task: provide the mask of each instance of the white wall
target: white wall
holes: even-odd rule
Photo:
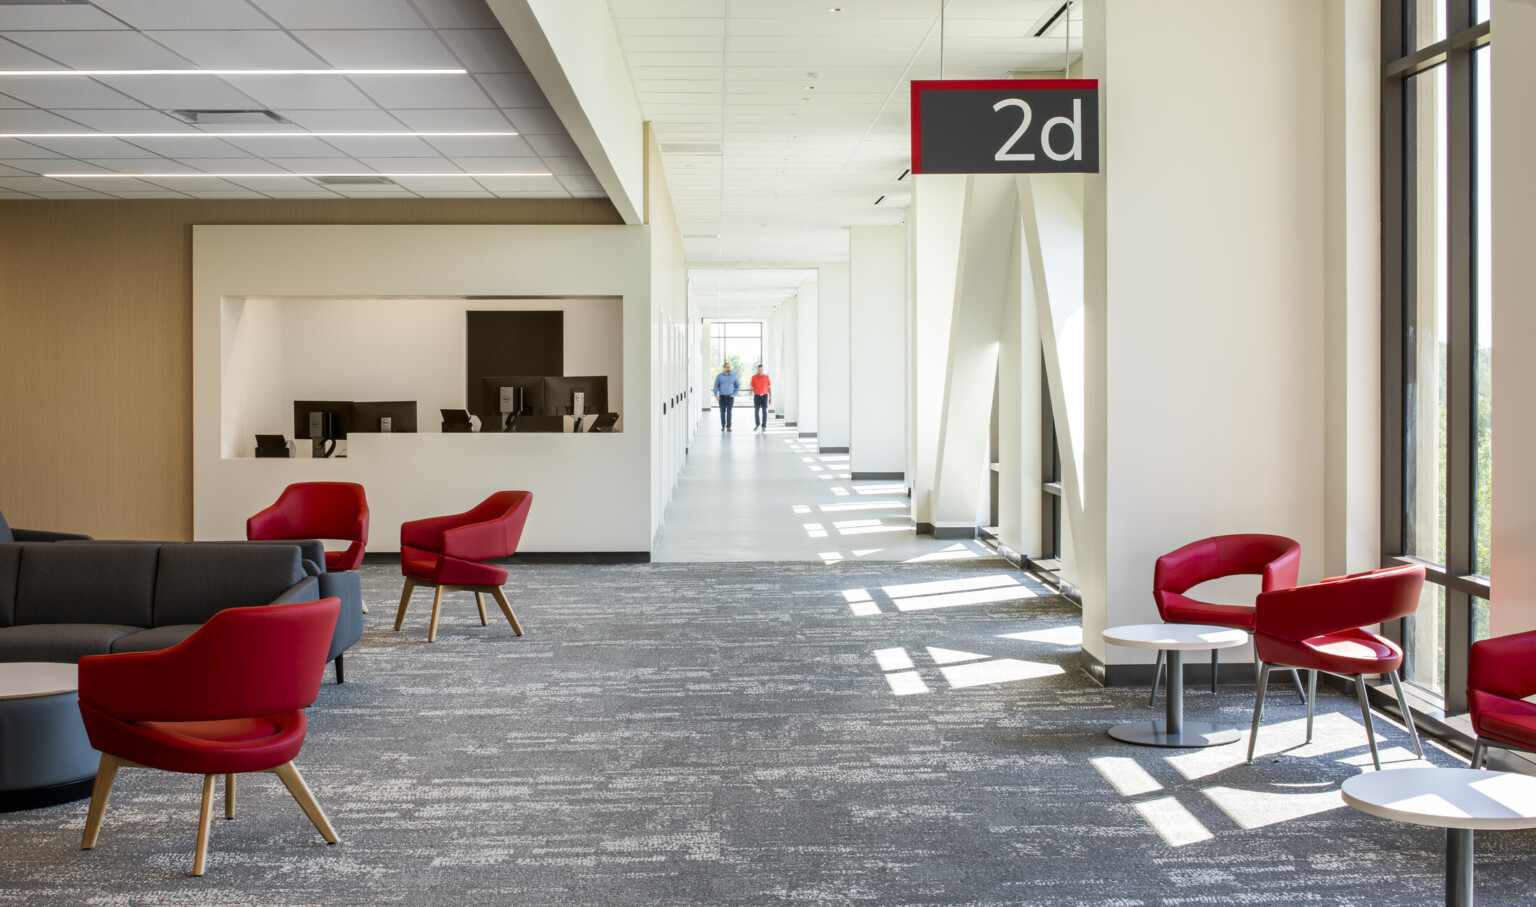
[[[224,437],[225,455],[253,456],[254,433],[294,434],[292,404],[296,400],[417,401],[419,433],[439,432],[442,408],[479,408],[466,399],[466,313],[470,311],[561,311],[564,315],[564,374],[607,376],[609,410],[623,414],[623,315],[621,299],[472,300],[456,299],[255,297],[225,300],[234,335],[223,386],[225,410],[239,415]]]
[[[263,460],[224,457],[221,379],[227,360],[220,324],[227,297],[442,296],[468,295],[618,297],[623,299],[623,388],[626,399],[651,400],[650,236],[645,227],[511,226],[197,226],[193,236],[193,532],[196,539],[242,538],[245,518],[271,503],[290,482],[328,479],[364,482],[373,512],[370,550],[396,551],[400,521],[466,509],[497,489],[528,489],[536,496],[521,548],[530,551],[650,551],[652,502],[652,421],[629,414],[624,434],[360,435],[349,443],[349,458],[322,460]]]
[[[1536,107],[1530,103],[1531,88],[1536,84],[1536,6],[1527,0],[1493,0],[1492,103],[1494,194],[1492,239],[1494,352],[1492,370],[1496,412],[1493,435],[1492,594],[1492,633],[1502,635],[1536,629],[1536,474],[1526,466],[1536,445],[1536,410],[1525,402],[1524,395],[1536,382],[1536,305],[1532,305],[1530,288],[1536,285],[1536,258],[1530,251],[1536,232],[1536,176],[1529,164],[1530,149],[1536,146]]]
[[[817,395],[818,445],[822,450],[850,448],[851,383],[857,376],[851,372],[850,351],[850,272],[847,263],[829,263],[818,268],[817,291],[818,325],[818,370]],[[872,389],[865,383],[860,390],[861,398]]]
[[[1140,651],[1104,647],[1096,628],[1156,619],[1149,588],[1155,557],[1194,539],[1226,532],[1273,532],[1301,541],[1303,581],[1323,572],[1323,389],[1323,21],[1321,0],[1267,0],[1219,6],[1188,0],[1152,4],[1089,0],[1086,33],[1100,35],[1089,44],[1085,75],[1102,79],[1104,173],[1086,180],[1088,369],[1103,368],[1103,434],[1089,420],[1087,482],[1101,485],[1106,558],[1103,594],[1084,592],[1085,650],[1116,663],[1151,660]],[[1094,446],[1102,444],[1103,474],[1096,474]]]
[[[907,391],[905,306],[907,269],[906,256],[907,230],[905,226],[850,227],[850,287],[849,366],[851,382],[859,390],[849,393],[855,404],[850,408],[850,467],[855,475],[862,473],[904,474],[906,467],[906,397]]]
[[[935,480],[951,322],[960,245],[959,237],[965,199],[966,177],[946,175],[913,176],[913,212],[908,213],[912,226],[912,286],[908,315],[909,358],[908,431],[911,437],[907,480],[910,484],[914,519],[920,524],[934,522],[931,495]]]
[[[815,436],[819,430],[819,314],[818,281],[809,279],[798,287],[796,298],[795,360],[797,372],[794,386],[797,397],[798,431],[803,436]]]

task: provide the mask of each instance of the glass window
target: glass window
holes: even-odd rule
[[[1446,587],[1433,583],[1426,583],[1423,588],[1418,609],[1412,617],[1405,620],[1404,638],[1406,656],[1403,673],[1404,679],[1436,693],[1443,693],[1445,688],[1445,665]]]
[[[1476,411],[1474,418],[1475,509],[1474,514],[1475,555],[1473,569],[1478,575],[1491,576],[1492,473],[1491,418],[1492,388],[1492,238],[1491,91],[1491,46],[1484,46],[1474,52],[1474,145],[1475,187],[1474,276],[1475,282],[1474,309],[1476,345],[1474,362]]]
[[[1408,14],[1407,25],[1410,51],[1422,48],[1446,38],[1446,0],[1408,0]]]
[[[750,387],[746,380],[762,362],[763,350],[763,322],[712,322],[710,327],[711,349],[711,382],[723,369],[723,363],[730,362],[733,372],[740,377],[741,385],[738,395],[750,393]]]
[[[1491,11],[1491,0],[1475,0],[1473,7],[1473,23],[1480,23],[1490,19]]]
[[[1446,562],[1445,474],[1447,451],[1447,332],[1448,328],[1447,265],[1447,170],[1446,67],[1438,66],[1411,79],[1407,86],[1409,110],[1409,178],[1413,181],[1412,208],[1406,213],[1413,259],[1409,272],[1409,338],[1405,364],[1405,407],[1407,506],[1405,553],[1442,565]]]

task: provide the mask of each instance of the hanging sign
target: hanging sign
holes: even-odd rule
[[[1098,173],[1099,167],[1098,80],[1049,80],[919,81],[911,82],[911,150],[913,174],[957,174]]]

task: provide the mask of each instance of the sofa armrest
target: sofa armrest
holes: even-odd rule
[[[322,598],[317,577],[307,576],[267,604],[274,605],[313,601]]]
[[[357,572],[337,572],[325,574],[319,578],[320,596],[339,598],[340,605],[336,627],[327,657],[328,661],[342,654],[360,639],[363,628],[361,577]]]
[[[71,541],[92,541],[93,539],[90,535],[39,530],[11,529],[15,542],[48,542]]]

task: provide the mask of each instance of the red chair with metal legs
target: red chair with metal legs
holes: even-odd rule
[[[1424,756],[1399,676],[1404,653],[1396,643],[1364,628],[1414,614],[1425,578],[1423,566],[1395,567],[1328,579],[1316,584],[1262,594],[1258,597],[1255,642],[1261,667],[1247,761],[1251,765],[1262,716],[1266,680],[1272,667],[1287,667],[1308,670],[1308,694],[1314,694],[1318,671],[1354,679],[1374,765],[1379,770],[1381,765],[1363,677],[1387,673],[1391,680],[1417,755]],[[1308,695],[1306,742],[1312,741],[1315,701]]]
[[[1212,537],[1191,543],[1157,559],[1154,572],[1154,598],[1164,623],[1204,624],[1253,632],[1255,606],[1212,603],[1194,599],[1184,594],[1199,584],[1231,576],[1256,575],[1261,576],[1261,593],[1294,587],[1298,576],[1301,552],[1299,543],[1286,537],[1263,534],[1232,534]],[[1154,707],[1164,667],[1165,653],[1160,651],[1154,673],[1154,682],[1148,708]],[[1211,690],[1216,693],[1219,667],[1219,650],[1211,649]],[[1293,672],[1293,680],[1304,701],[1299,675]]]
[[[326,570],[355,570],[361,565],[367,542],[370,513],[362,484],[341,482],[308,482],[288,485],[275,503],[247,520],[247,540],[337,539],[353,542],[345,551],[326,551]]]
[[[509,574],[504,568],[483,562],[515,554],[531,505],[531,491],[504,491],[495,493],[467,513],[409,521],[401,526],[401,567],[406,580],[394,630],[401,630],[411,595],[417,586],[436,587],[427,641],[435,641],[442,597],[445,592],[474,591],[482,627],[487,623],[483,593],[492,594],[518,637],[524,634],[501,588]]]
[[[215,778],[224,775],[226,819],[234,819],[235,774],[267,771],[278,776],[328,843],[339,840],[293,763],[303,743],[307,725],[304,711],[317,697],[339,610],[339,599],[221,610],[182,643],[161,651],[83,657],[78,664],[79,707],[91,745],[102,753],[81,847],[94,848],[118,770],[127,766],[204,775],[193,875],[204,874]]]
[[[1536,631],[1478,641],[1472,645],[1469,664],[1468,695],[1472,722],[1477,738],[1471,762],[1471,768],[1482,768],[1490,747],[1536,752],[1536,705],[1525,700],[1536,693]]]

